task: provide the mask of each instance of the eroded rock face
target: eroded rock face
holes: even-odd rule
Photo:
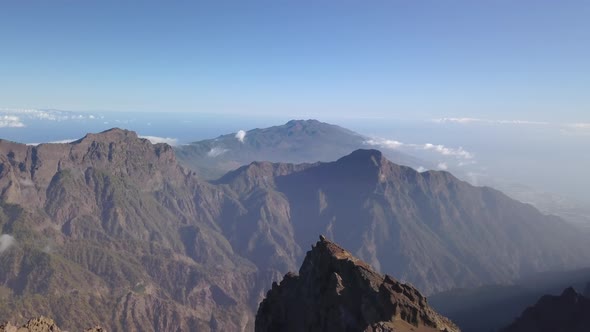
[[[590,331],[590,299],[583,296],[570,287],[565,290],[560,296],[545,295],[534,306],[527,308],[519,318],[513,323],[501,332],[551,332],[556,331],[579,332],[585,332]]]
[[[366,263],[352,256],[352,254],[322,236],[313,248],[307,254],[298,274],[288,273],[279,285],[274,283],[265,300],[261,303],[256,318],[255,330],[259,332],[272,331],[446,331],[451,332],[460,330],[446,318],[438,314],[428,306],[427,300],[412,286],[399,282],[390,276],[377,273]]]

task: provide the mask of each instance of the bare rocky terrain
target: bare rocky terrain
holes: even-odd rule
[[[256,308],[273,281],[279,281],[286,272],[296,270],[317,234],[326,234],[381,273],[388,273],[428,294],[441,290],[498,282],[507,283],[529,272],[587,266],[590,260],[584,249],[588,240],[558,218],[543,215],[530,206],[515,201],[490,188],[473,187],[445,172],[420,172],[392,163],[377,150],[359,150],[334,162],[310,164],[251,163],[211,183],[201,179],[191,170],[179,165],[172,147],[138,138],[134,132],[114,128],[67,144],[43,144],[33,147],[0,139],[0,319],[16,322],[43,315],[52,318],[64,330],[79,331],[98,324],[110,331],[152,330],[253,331]]]

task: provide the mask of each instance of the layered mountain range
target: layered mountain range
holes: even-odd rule
[[[241,252],[261,266],[271,266],[277,261],[287,262],[292,268],[306,244],[313,243],[313,234],[326,234],[380,271],[410,282],[427,294],[452,288],[497,283],[507,283],[526,274],[549,270],[560,270],[587,265],[590,253],[586,249],[587,234],[581,234],[558,218],[541,214],[532,206],[520,203],[491,188],[471,186],[447,172],[437,171],[418,172],[411,168],[397,165],[389,161],[377,150],[358,150],[334,162],[297,165],[261,162],[254,163],[229,173],[215,183],[227,186],[247,203],[250,217],[224,226],[225,232]],[[280,257],[271,256],[258,261],[262,250],[279,253]]]
[[[216,138],[199,141],[186,145],[182,145],[175,148],[179,161],[184,165],[196,171],[201,178],[210,179],[216,179],[228,172],[255,161],[270,161],[275,162],[298,163],[322,161],[333,161],[358,149],[368,147],[367,142],[370,138],[339,126],[314,120],[291,120],[285,124],[266,128],[259,128],[220,136]],[[389,150],[386,157],[397,163],[414,167],[435,167],[430,163],[399,151]]]
[[[289,271],[294,271],[304,259],[304,248],[310,247],[318,233],[328,235],[381,273],[387,273],[412,284],[425,293],[488,283],[508,282],[524,274],[553,269],[565,269],[590,265],[590,254],[585,250],[587,238],[558,218],[543,215],[529,205],[519,203],[490,188],[473,187],[445,172],[420,172],[392,163],[377,150],[358,150],[334,162],[307,164],[256,162],[229,173],[213,183],[202,180],[193,171],[179,166],[172,147],[138,138],[134,132],[114,129],[67,144],[44,144],[32,146],[0,140],[0,320],[20,321],[41,315],[52,317],[63,329],[80,330],[97,323],[112,331],[144,330],[253,331],[254,313],[269,286]]]

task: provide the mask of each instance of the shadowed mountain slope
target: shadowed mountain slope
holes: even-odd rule
[[[587,238],[558,218],[541,214],[531,206],[516,201],[491,188],[471,186],[446,172],[432,171],[420,173],[410,168],[393,164],[377,150],[358,150],[334,162],[298,165],[264,163],[255,163],[228,174],[216,182],[232,188],[246,204],[251,219],[223,226],[229,238],[235,238],[240,251],[261,265],[273,265],[273,258],[262,262],[257,254],[261,249],[258,244],[263,244],[265,251],[281,253],[282,259],[292,270],[303,248],[313,242],[313,234],[323,233],[350,249],[356,255],[382,272],[398,276],[403,280],[411,282],[427,294],[460,286],[506,283],[532,272],[588,266],[590,253],[585,246]]]
[[[559,271],[540,273],[515,281],[513,285],[490,285],[474,288],[455,289],[429,296],[431,306],[439,312],[453,320],[464,332],[497,331],[513,322],[525,309],[537,301],[541,297],[545,295],[560,295],[564,289],[572,286],[576,289],[583,290],[590,279],[590,268],[571,271]]]
[[[583,332],[590,331],[590,299],[578,293],[571,287],[563,291],[560,296],[545,295],[536,304],[526,309],[523,313],[517,320],[501,332],[556,332],[560,331],[569,332]]]

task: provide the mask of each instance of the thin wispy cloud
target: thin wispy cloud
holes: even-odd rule
[[[211,149],[207,154],[208,157],[212,157],[213,158],[221,155],[230,150],[218,147],[215,147]]]
[[[46,142],[40,143],[26,143],[26,145],[32,146],[36,146],[42,144],[68,144],[73,142],[77,140],[78,139],[64,139],[62,140],[58,140]]]
[[[178,139],[174,138],[167,137],[149,136],[138,136],[141,138],[149,140],[152,144],[164,143],[169,145],[174,146],[178,145]]]
[[[16,241],[13,236],[12,236],[8,234],[4,234],[0,235],[0,254],[2,253],[12,246],[16,243]]]
[[[473,159],[474,155],[470,152],[466,150],[462,147],[454,148],[448,147],[441,144],[435,144],[429,143],[423,144],[405,143],[398,141],[394,140],[380,139],[371,139],[366,141],[365,140],[365,144],[373,146],[390,149],[396,149],[407,148],[417,150],[430,151],[435,152],[442,155],[447,156],[455,157],[461,159]]]
[[[572,123],[565,126],[561,128],[561,132],[563,135],[570,136],[590,136],[590,123],[583,122],[580,122],[576,123]]]
[[[473,158],[473,154],[465,150],[461,147],[455,148],[450,148],[440,144],[436,145],[435,144],[427,143],[428,144],[424,144],[423,149],[426,150],[432,150],[446,156],[453,156],[465,159],[471,159]]]
[[[481,118],[463,117],[443,117],[445,118],[432,119],[433,122],[445,124],[445,123],[468,124],[495,124],[518,125],[550,125],[550,122],[542,121],[518,120],[498,120]]]
[[[22,119],[54,121],[81,120],[93,120],[98,119],[98,116],[91,114],[87,114],[68,111],[54,110],[26,109],[21,109],[1,108],[0,113],[9,116],[16,116]]]
[[[366,144],[374,146],[380,146],[386,148],[392,149],[396,149],[404,146],[407,145],[403,143],[395,140],[379,139],[372,139],[365,141],[365,145]]]
[[[437,168],[440,170],[448,170],[448,166],[447,163],[443,162],[441,162],[437,164]]]

